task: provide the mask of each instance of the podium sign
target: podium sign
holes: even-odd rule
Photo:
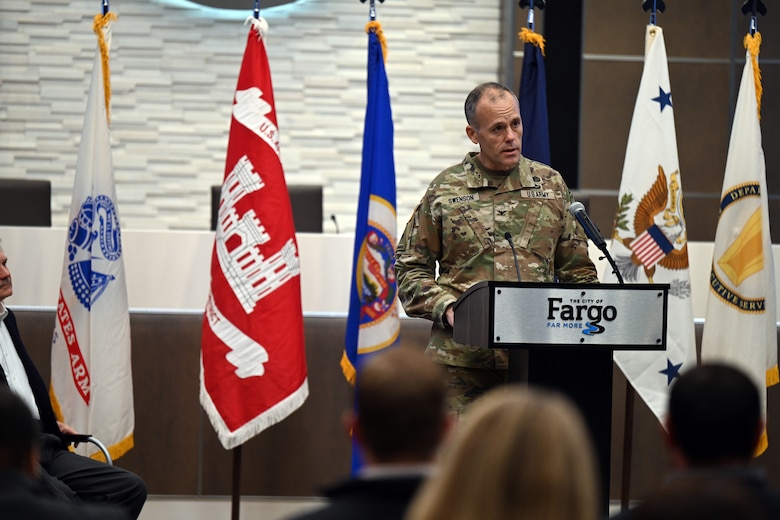
[[[464,293],[455,305],[455,323],[454,338],[457,342],[493,348],[538,348],[553,349],[559,347],[601,348],[611,350],[665,350],[666,344],[668,284],[567,284],[500,282],[481,282]]]

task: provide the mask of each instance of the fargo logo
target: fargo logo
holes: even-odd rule
[[[592,335],[603,333],[605,329],[601,324],[602,320],[609,322],[615,320],[617,316],[617,309],[611,305],[600,305],[601,300],[589,300],[573,301],[568,304],[563,304],[563,298],[548,298],[548,321],[548,327],[581,328],[583,334]],[[585,326],[581,326],[583,321]]]

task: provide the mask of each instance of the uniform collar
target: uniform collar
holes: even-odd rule
[[[533,175],[532,170],[532,162],[521,155],[518,165],[510,172],[506,181],[499,190],[502,192],[518,190],[522,188],[541,188],[538,176]],[[490,186],[479,165],[475,158],[479,154],[476,152],[469,152],[465,157],[462,164],[467,176],[467,187],[474,189]]]

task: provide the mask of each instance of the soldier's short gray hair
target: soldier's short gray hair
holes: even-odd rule
[[[499,91],[499,97],[503,97],[505,91],[507,92],[516,98],[516,97],[513,91],[504,85],[496,82],[487,82],[479,85],[472,90],[468,95],[465,102],[464,108],[466,120],[469,125],[476,128],[475,124],[476,114],[476,107],[479,101],[486,92],[493,91]]]

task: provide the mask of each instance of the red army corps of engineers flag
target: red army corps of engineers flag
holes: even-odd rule
[[[234,448],[289,415],[302,405],[308,395],[300,282],[300,265],[290,202],[280,158],[279,138],[270,71],[263,39],[265,20],[254,19],[249,34],[234,99],[227,155],[211,264],[211,287],[203,319],[201,357],[200,400],[224,448]]]

